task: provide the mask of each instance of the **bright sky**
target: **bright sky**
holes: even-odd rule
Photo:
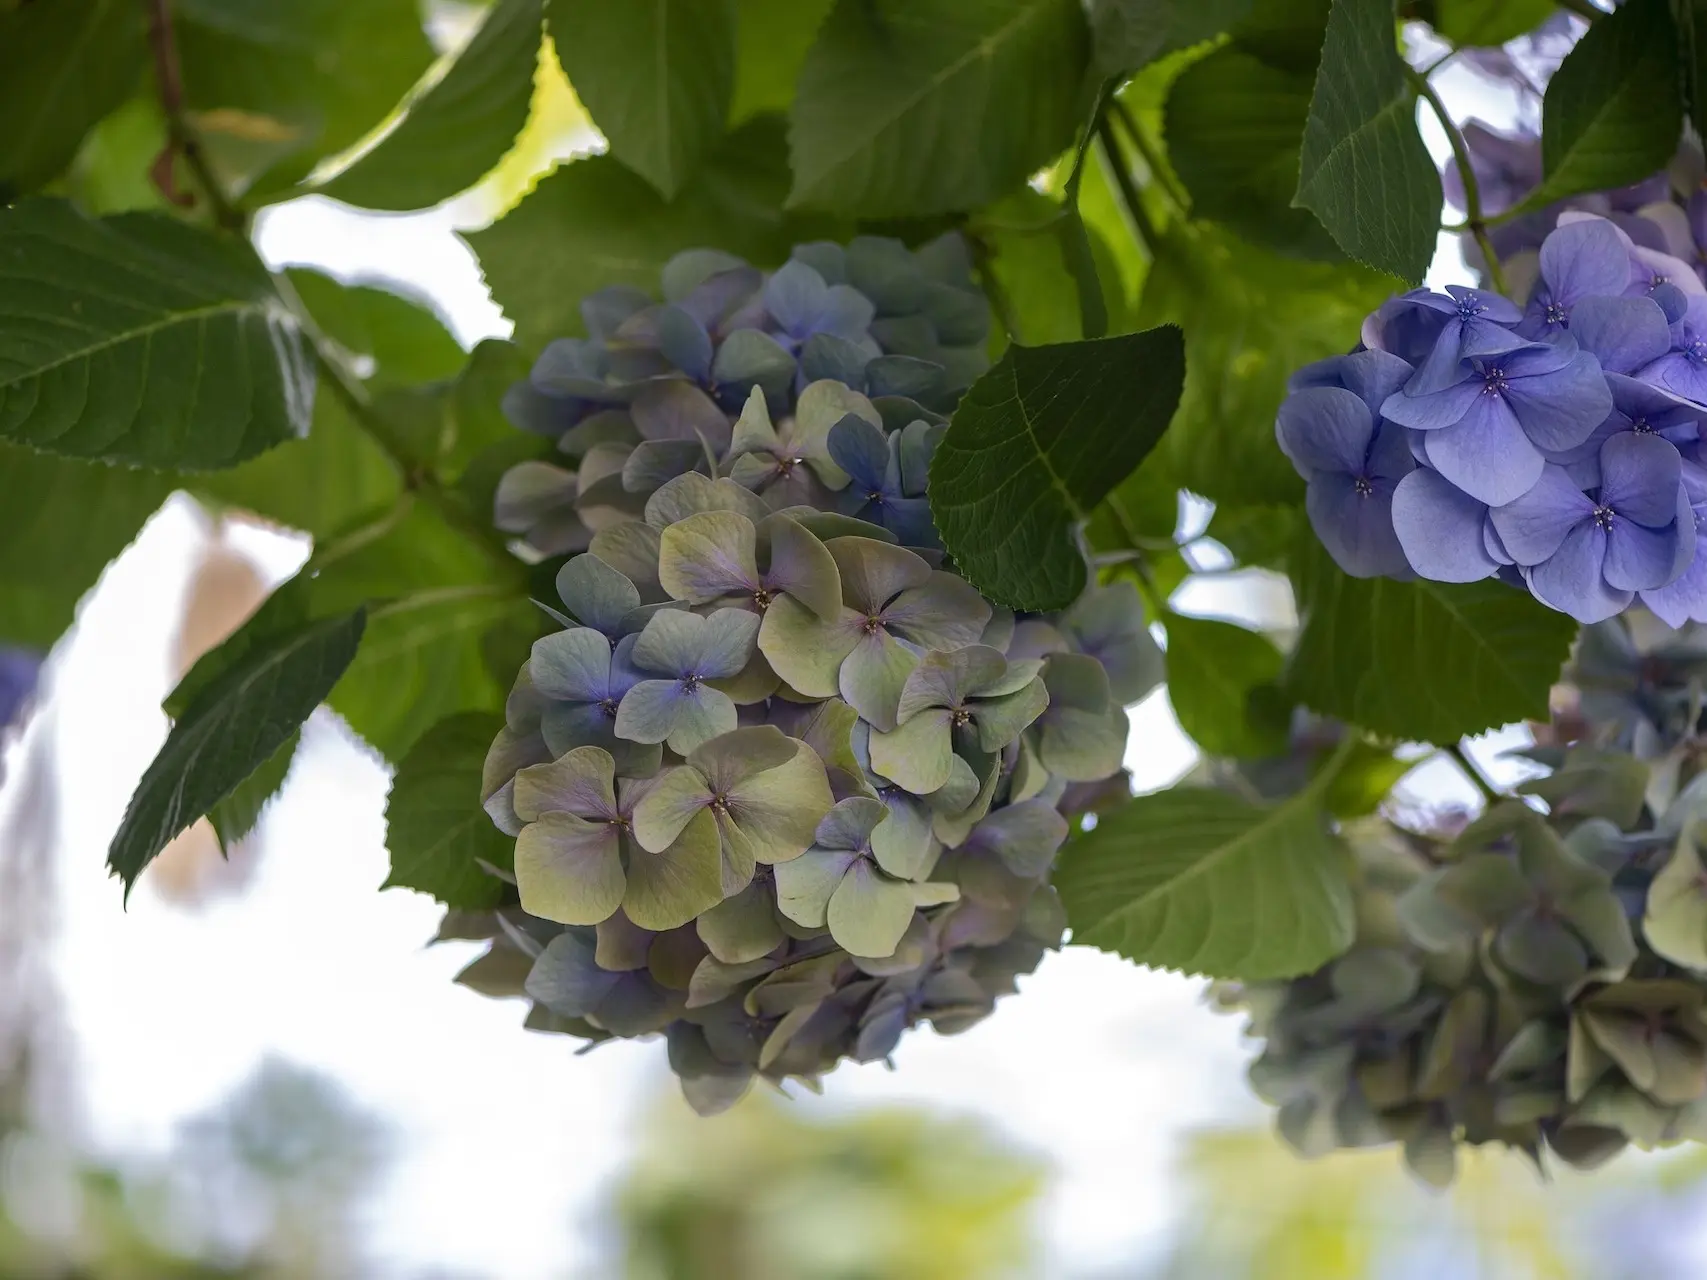
[[[521,1031],[522,1006],[483,999],[449,981],[476,950],[465,943],[426,949],[439,913],[432,901],[405,891],[375,892],[387,873],[381,815],[388,774],[325,710],[310,723],[289,783],[263,823],[264,856],[248,893],[193,911],[170,905],[143,885],[123,911],[119,885],[104,874],[104,850],[132,787],[163,739],[168,650],[202,527],[193,503],[174,499],[105,578],[52,665],[52,714],[38,718],[21,750],[51,750],[58,765],[62,923],[56,962],[82,1075],[85,1133],[106,1149],[165,1149],[177,1123],[223,1096],[271,1053],[330,1073],[398,1130],[398,1160],[370,1221],[372,1247],[389,1272],[498,1276],[601,1275],[610,1242],[600,1229],[601,1199],[647,1104],[669,1085],[661,1044],[620,1044],[575,1057],[573,1041]],[[959,1038],[910,1033],[895,1056],[897,1069],[842,1067],[809,1109],[901,1101],[979,1115],[1056,1166],[1043,1223],[1053,1276],[1130,1261],[1158,1249],[1179,1206],[1169,1166],[1188,1130],[1209,1121],[1264,1122],[1245,1084],[1238,1022],[1202,1008],[1200,984],[1077,948],[1051,957],[993,1017]],[[453,230],[455,209],[408,217],[364,217],[317,198],[283,206],[266,217],[259,242],[268,259],[407,281],[435,297],[465,344],[508,329]],[[1128,760],[1141,790],[1165,786],[1191,765],[1192,751],[1161,694],[1136,708]],[[1286,594],[1258,576],[1189,585],[1177,601],[1185,610],[1272,621]],[[256,534],[244,544],[275,578],[291,572],[304,550],[291,540]],[[1445,765],[1412,774],[1417,795],[1474,802],[1470,786]],[[1462,279],[1462,259],[1444,244],[1434,278]],[[1477,82],[1450,71],[1443,87],[1463,104]],[[1493,752],[1520,740],[1510,733],[1476,747],[1496,774]],[[1500,103],[1472,102],[1476,113],[1501,119]]]

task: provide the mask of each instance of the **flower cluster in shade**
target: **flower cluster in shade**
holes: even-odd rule
[[[1707,619],[1707,555],[1697,555],[1699,517],[1707,500],[1700,430],[1707,413],[1707,294],[1692,239],[1686,259],[1632,237],[1627,220],[1566,208],[1538,246],[1534,279],[1521,303],[1488,290],[1449,285],[1444,293],[1422,288],[1389,300],[1366,320],[1357,350],[1297,371],[1275,423],[1278,442],[1307,484],[1306,506],[1313,528],[1336,562],[1349,574],[1465,583],[1498,576],[1584,623],[1610,618],[1638,601],[1672,624]],[[1663,205],[1684,220],[1682,204]]]
[[[1707,632],[1694,626],[1644,639],[1621,617],[1586,628],[1550,725],[1539,726],[1531,759],[1551,770],[1520,789],[1547,802],[1546,814],[1517,798],[1501,802],[1469,824],[1439,820],[1410,827],[1376,817],[1346,828],[1359,861],[1358,939],[1352,951],[1316,972],[1289,982],[1224,988],[1224,1002],[1247,1012],[1264,1045],[1250,1072],[1256,1091],[1277,1107],[1280,1133],[1302,1153],[1401,1142],[1411,1168],[1436,1185],[1452,1180],[1460,1145],[1495,1143],[1583,1168],[1596,1166],[1629,1144],[1647,1148],[1707,1139],[1707,780],[1702,774],[1700,681],[1707,668]]]
[[[552,346],[510,404],[526,426],[560,415],[564,461],[514,472],[498,492],[498,522],[545,556],[566,552],[549,610],[560,627],[537,641],[517,680],[484,773],[486,811],[514,841],[513,903],[482,918],[453,917],[452,932],[493,939],[464,982],[535,1002],[529,1025],[597,1040],[662,1033],[688,1099],[704,1112],[731,1104],[756,1076],[812,1080],[842,1059],[886,1059],[906,1029],[923,1021],[950,1032],[977,1022],[1063,935],[1063,914],[1047,877],[1073,817],[1125,792],[1125,707],[1161,680],[1161,660],[1133,587],[1094,588],[1061,615],[1017,615],[984,599],[945,559],[924,495],[926,471],[955,391],[978,365],[966,347],[987,325],[956,239],[910,251],[870,239],[847,246],[806,245],[769,277],[718,254],[686,253],[664,270],[664,303],[608,290],[585,305],[594,340]],[[775,370],[725,353],[762,347]],[[914,337],[919,355],[882,354]]]

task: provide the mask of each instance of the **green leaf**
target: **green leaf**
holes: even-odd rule
[[[1680,82],[1685,106],[1698,134],[1707,136],[1707,0],[1674,0],[1673,15],[1679,41],[1679,60]]]
[[[1164,127],[1170,162],[1191,195],[1193,215],[1221,222],[1252,243],[1288,253],[1333,260],[1340,256],[1334,242],[1311,211],[1291,205],[1299,180],[1300,151],[1314,83],[1313,72],[1274,66],[1237,47],[1228,46],[1191,65],[1174,81],[1165,106]]]
[[[1668,164],[1676,147],[1684,111],[1678,71],[1679,35],[1668,11],[1667,0],[1633,0],[1591,25],[1549,82],[1543,103],[1542,142],[1544,182],[1524,204],[1527,208],[1583,191],[1608,189],[1641,180]]]
[[[809,49],[831,7],[831,0],[736,0],[736,68],[730,122],[736,125],[764,112],[786,112],[792,104],[799,75]]]
[[[169,205],[150,175],[151,167],[167,144],[166,122],[158,101],[150,92],[141,92],[103,118],[90,130],[70,167],[62,177],[63,193],[88,214],[101,215],[138,210],[165,210]]]
[[[61,200],[32,198],[0,211],[0,437],[63,455],[192,470],[230,466],[306,430],[314,394],[301,336],[275,294],[264,267],[247,244],[204,232],[163,216],[139,213],[92,221]]]
[[[71,623],[77,603],[95,583],[105,566],[124,548],[177,485],[170,474],[58,458],[13,445],[0,445],[0,642],[47,650]]]
[[[1075,529],[1116,485],[1143,460],[1166,430],[1178,401],[1185,368],[1180,331],[1166,327],[1132,335],[1032,348],[1014,346],[966,392],[932,461],[927,494],[945,546],[969,581],[993,600],[1017,609],[1042,610],[1063,607],[1078,597],[1087,582],[1084,556],[1075,539]]]
[[[283,195],[322,158],[354,145],[383,120],[428,69],[436,56],[424,33],[416,0],[178,0],[171,6],[186,98],[216,167],[241,191],[266,199]]]
[[[528,120],[542,29],[542,0],[495,0],[473,35],[441,77],[419,85],[402,121],[368,151],[318,189],[324,194],[363,208],[400,211],[430,207],[469,188],[497,166]]]
[[[653,189],[610,156],[596,156],[564,165],[540,182],[529,196],[492,227],[467,235],[495,298],[516,327],[515,340],[525,351],[535,351],[554,338],[583,332],[578,302],[588,294],[609,284],[628,284],[656,292],[663,263],[685,248],[715,246],[764,266],[780,263],[797,241],[842,234],[841,224],[781,215],[789,175],[777,120],[762,116],[731,134],[675,201],[666,203]]]
[[[147,60],[143,36],[143,7],[134,0],[57,0],[0,11],[0,204],[44,184],[67,168],[88,130],[130,95]]]
[[[1166,236],[1148,277],[1139,312],[1139,324],[1178,323],[1186,334],[1187,378],[1178,415],[1158,451],[1178,485],[1227,505],[1300,504],[1304,485],[1274,442],[1274,422],[1291,373],[1310,361],[1345,352],[1356,344],[1362,319],[1390,294],[1391,279],[1352,263],[1325,264],[1296,261],[1250,246],[1209,226],[1175,226]]]
[[[480,867],[480,861],[507,870],[513,862],[514,842],[497,829],[480,805],[483,761],[504,720],[500,714],[465,713],[442,720],[425,733],[398,766],[386,804],[387,843],[391,856],[391,871],[382,888],[403,887],[427,893],[453,908],[480,910],[495,907],[503,900],[504,883]]]
[[[254,830],[264,812],[281,789],[289,773],[300,738],[300,732],[292,734],[276,752],[247,778],[227,797],[213,806],[207,815],[224,852],[228,857],[234,846]]]
[[[1546,719],[1549,695],[1578,629],[1569,617],[1549,610],[1524,592],[1494,581],[1465,584],[1350,578],[1340,571],[1317,545],[1299,555],[1295,578],[1302,629],[1289,666],[1288,687],[1304,704],[1387,737],[1451,745],[1463,736],[1524,719]]]
[[[514,442],[519,433],[502,412],[501,403],[505,391],[514,383],[526,378],[531,364],[519,349],[510,342],[486,338],[474,349],[452,386],[447,400],[439,463],[442,473],[451,477],[464,477],[475,458],[489,449]],[[474,504],[474,509],[483,516],[490,513],[490,504]]]
[[[807,57],[791,119],[790,141],[795,179],[789,203],[878,217],[923,215],[977,207],[1005,193],[1071,144],[1086,98],[1081,88],[1089,52],[1088,32],[1079,0],[838,0]]]
[[[1432,25],[1443,38],[1458,46],[1498,46],[1533,30],[1559,10],[1553,0],[1434,0]]]
[[[561,65],[580,99],[610,143],[611,154],[649,182],[668,200],[678,193],[720,138],[727,120],[734,85],[735,17],[730,0],[630,0],[615,5],[604,0],[551,0],[547,21]]]
[[[143,869],[177,834],[234,792],[238,785],[268,761],[320,703],[356,655],[367,615],[359,607],[355,612],[313,622],[274,636],[268,644],[256,646],[202,689],[186,709],[138,785],[109,850],[109,866],[124,882],[126,895]]]
[[[1167,54],[1192,46],[1230,29],[1250,11],[1253,0],[1091,0],[1091,18],[1097,66],[1107,74],[1134,71]]]
[[[317,326],[360,363],[372,362],[362,377],[378,386],[426,382],[454,377],[464,364],[465,353],[432,303],[423,295],[412,296],[397,284],[346,284],[313,269],[291,268],[286,274]]]
[[[1083,335],[1076,282],[1067,265],[1063,241],[1051,232],[1063,215],[1061,203],[1026,187],[985,209],[976,232],[989,251],[984,271],[1006,302],[1006,319],[1014,325],[1011,340],[1031,346],[1079,340]]]
[[[1336,818],[1359,817],[1376,811],[1398,782],[1418,764],[1418,760],[1404,760],[1373,744],[1359,741],[1352,747],[1324,792],[1324,806]]]
[[[1258,808],[1222,791],[1182,787],[1142,797],[1100,817],[1095,828],[1068,843],[1054,877],[1076,943],[1114,952],[1139,963],[1221,978],[1263,982],[1309,972],[1346,949],[1355,936],[1355,909],[1349,880],[1350,860],[1341,840],[1329,832],[1320,792],[1333,771],[1332,762],[1309,786],[1278,806]]]
[[[1313,211],[1348,255],[1413,284],[1421,282],[1435,251],[1443,198],[1440,178],[1417,128],[1415,99],[1396,42],[1392,0],[1333,0],[1303,140],[1295,204]]]
[[[1241,758],[1254,758],[1277,754],[1286,748],[1285,725],[1275,726],[1253,711],[1252,696],[1257,689],[1272,685],[1280,676],[1284,662],[1282,654],[1266,636],[1231,623],[1169,613],[1165,619],[1168,637],[1168,695],[1181,728],[1208,754]]]

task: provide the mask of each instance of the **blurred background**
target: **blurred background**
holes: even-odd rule
[[[167,732],[160,700],[197,656],[225,636],[307,555],[302,539],[233,517],[215,521],[182,495],[167,504],[84,603],[75,629],[51,656],[0,652],[0,884],[0,1277],[627,1277],[637,1280],[1359,1279],[1696,1277],[1707,1274],[1707,1156],[1625,1156],[1589,1184],[1564,1175],[1548,1184],[1516,1157],[1470,1160],[1450,1193],[1429,1192],[1407,1178],[1391,1151],[1302,1163],[1280,1146],[1242,1077],[1251,1049],[1196,982],[1074,948],[1051,956],[991,1018],[954,1039],[917,1032],[885,1066],[842,1067],[816,1097],[756,1093],[724,1117],[700,1121],[678,1099],[658,1044],[615,1043],[578,1056],[565,1040],[522,1031],[522,1010],[453,984],[476,944],[432,945],[439,909],[409,891],[376,892],[387,872],[381,818],[388,773],[325,708],[309,723],[285,789],[228,860],[205,822],[181,836],[124,903],[102,857],[132,787]],[[365,216],[318,197],[269,208],[257,239],[273,265],[305,264],[429,296],[464,345],[508,331],[456,233],[492,221],[557,159],[601,147],[560,74],[541,74],[530,128],[502,169],[472,193],[420,216]],[[1216,547],[1202,541],[1175,606],[1284,630],[1295,622],[1283,579],[1216,572]],[[1134,709],[1128,763],[1140,791],[1167,785],[1195,764],[1162,691]],[[1509,127],[1534,115],[1523,93],[1452,66],[1438,80],[1454,113]],[[1422,764],[1400,784],[1397,804],[1474,807],[1475,792],[1446,766]],[[1526,740],[1518,728],[1473,744],[1479,763],[1501,781],[1522,773],[1503,753]],[[447,50],[467,33],[466,13],[436,5],[434,35]],[[1430,283],[1468,279],[1455,243],[1444,238]],[[1184,530],[1201,529],[1207,512],[1186,508]]]

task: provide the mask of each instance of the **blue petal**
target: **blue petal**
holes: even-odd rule
[[[802,339],[811,333],[826,300],[828,289],[822,276],[804,262],[791,260],[776,271],[764,285],[763,296],[766,308],[775,321],[787,332]]]
[[[1596,504],[1580,491],[1560,467],[1548,465],[1533,488],[1511,502],[1491,509],[1490,520],[1506,552],[1520,565],[1535,565],[1554,555],[1571,531],[1580,524],[1592,520]]]
[[[1614,519],[1608,535],[1604,574],[1608,585],[1616,589],[1631,591],[1657,589],[1674,580],[1684,566],[1679,566],[1680,548],[1694,548],[1693,518],[1687,529],[1680,529],[1674,521],[1662,529],[1651,528],[1626,520]]]
[[[682,307],[671,305],[661,309],[657,322],[657,333],[660,352],[675,366],[696,381],[704,381],[709,374],[713,351],[711,338],[704,325]]]
[[[1676,513],[1676,496],[1682,476],[1682,459],[1676,448],[1658,435],[1625,432],[1613,436],[1602,448],[1600,501],[1623,518],[1651,528],[1660,528],[1672,523]]]
[[[1670,348],[1670,332],[1662,310],[1651,298],[1595,296],[1583,299],[1573,311],[1571,331],[1583,349],[1594,354],[1604,370],[1625,374],[1660,357]]]
[[[1603,571],[1606,549],[1606,533],[1589,520],[1576,527],[1567,537],[1557,552],[1545,562],[1527,571],[1526,577],[1536,598],[1584,623],[1602,621],[1622,611],[1633,600],[1633,593],[1612,588],[1605,581]]]
[[[1703,547],[1704,538],[1697,533],[1692,561],[1683,574],[1670,584],[1656,590],[1646,590],[1641,593],[1642,602],[1669,626],[1680,629],[1687,621],[1707,622],[1707,547]]]
[[[1539,448],[1564,449],[1584,441],[1612,410],[1612,399],[1598,361],[1589,352],[1579,352],[1560,368],[1534,373],[1520,372],[1518,361],[1529,353],[1517,353],[1508,369],[1504,398],[1531,441]]]
[[[1503,397],[1480,395],[1456,424],[1427,434],[1424,445],[1428,463],[1461,490],[1492,506],[1500,506],[1524,494],[1541,478],[1545,459],[1524,434]]]
[[[1357,492],[1356,481],[1346,474],[1320,473],[1310,480],[1306,496],[1306,509],[1319,539],[1340,567],[1353,577],[1409,576],[1410,566],[1393,527],[1391,486],[1383,485],[1366,494]]]
[[[1418,468],[1399,482],[1392,500],[1392,519],[1398,540],[1411,567],[1422,577],[1444,582],[1466,582],[1482,580],[1495,573],[1499,565],[1487,550],[1484,529],[1488,508],[1451,485],[1435,471]]]
[[[1592,296],[1616,296],[1622,293],[1629,279],[1630,258],[1625,239],[1610,223],[1602,219],[1585,219],[1562,225],[1548,235],[1540,250],[1540,268],[1557,304],[1571,312],[1585,298]],[[1574,314],[1570,326],[1576,328]]]
[[[847,414],[832,426],[828,435],[827,447],[831,457],[851,478],[850,489],[866,496],[885,491],[885,475],[890,459],[890,448],[882,429],[855,414]]]
[[[866,368],[873,362],[875,347],[868,348],[833,334],[820,332],[812,335],[800,349],[800,378],[803,385],[826,379],[840,382],[857,389],[866,387]]]
[[[1463,381],[1440,391],[1415,395],[1402,391],[1388,397],[1381,406],[1381,416],[1396,424],[1422,431],[1435,431],[1457,424],[1482,395],[1486,383],[1471,370]]]
[[[1307,478],[1312,472],[1363,474],[1376,423],[1367,405],[1352,392],[1329,387],[1309,387],[1293,393],[1280,407],[1275,429],[1282,449]]]

